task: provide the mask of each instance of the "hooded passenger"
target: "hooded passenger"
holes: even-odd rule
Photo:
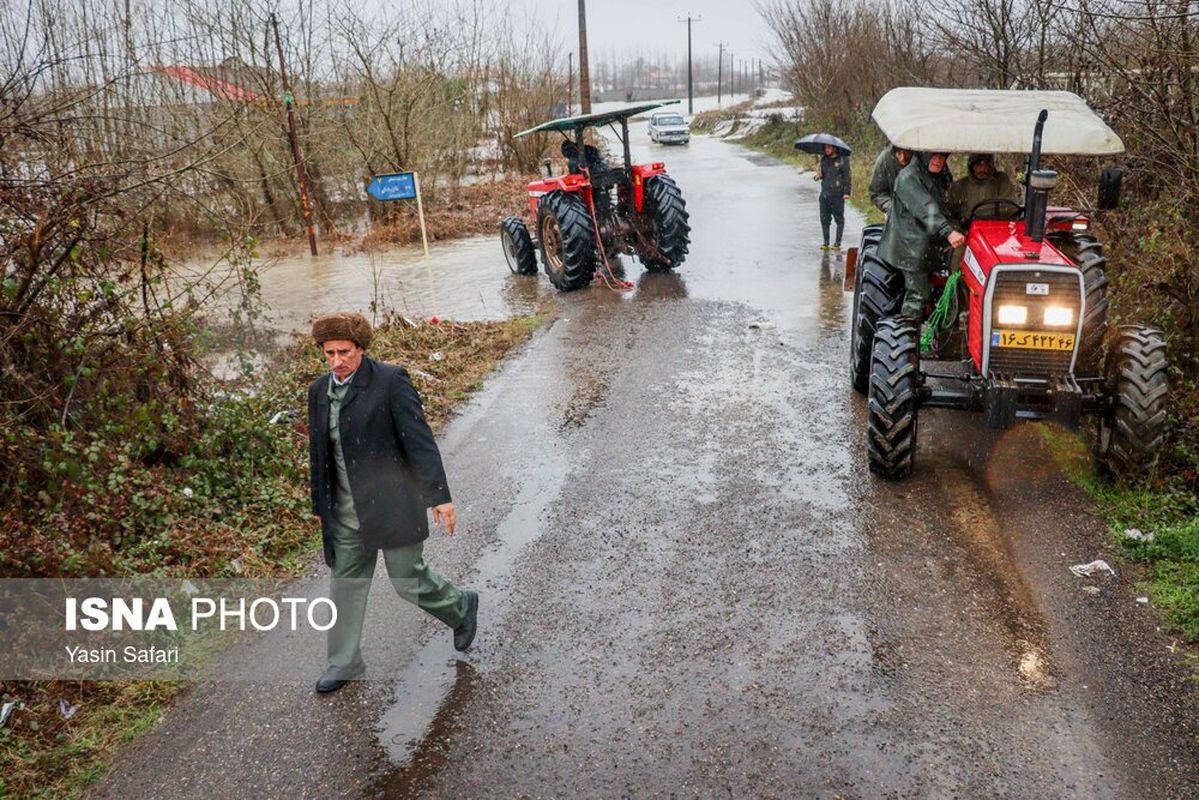
[[[892,202],[891,197],[895,181],[900,171],[909,163],[911,156],[911,151],[897,146],[890,146],[878,154],[874,165],[873,172],[869,187],[870,196],[875,205],[885,214],[889,212]]]
[[[921,321],[931,294],[929,279],[935,259],[935,250],[945,238],[956,249],[966,238],[952,226],[942,210],[947,174],[947,154],[915,152],[907,166],[901,170],[895,182],[890,212],[877,252],[878,256],[902,272],[905,279],[905,292],[901,315]]]

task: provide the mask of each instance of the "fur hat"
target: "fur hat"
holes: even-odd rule
[[[363,315],[356,312],[337,312],[317,318],[312,325],[312,336],[318,347],[328,340],[339,340],[352,341],[364,350],[368,348],[372,337],[372,332],[370,324]]]

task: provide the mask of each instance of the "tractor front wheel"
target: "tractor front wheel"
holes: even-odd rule
[[[902,274],[885,263],[874,254],[876,244],[863,246],[864,251],[860,256],[854,296],[851,323],[850,381],[854,389],[865,396],[868,389],[873,343],[878,320],[899,313],[904,293],[904,283]]]
[[[1168,365],[1165,340],[1161,331],[1140,326],[1122,326],[1107,355],[1106,372],[1109,386],[1114,395],[1112,408],[1100,418],[1099,429],[1098,455],[1102,463],[1115,474],[1137,475],[1146,473],[1155,465],[1165,432],[1168,385]]]
[[[512,274],[529,275],[535,275],[537,270],[537,261],[535,248],[527,228],[522,220],[518,217],[508,217],[500,222],[500,237],[505,257]]]
[[[560,191],[553,191],[542,197],[538,205],[537,222],[544,270],[551,281],[558,289],[566,291],[582,288],[590,283],[594,275],[596,246],[592,220],[586,205],[579,195]]]
[[[682,264],[689,249],[690,224],[685,202],[677,185],[668,175],[660,174],[648,179],[644,184],[642,216],[649,218],[645,227],[648,241],[638,248],[638,256],[648,270],[669,270]]]
[[[867,429],[867,447],[870,470],[889,480],[911,475],[917,440],[919,391],[919,328],[912,320],[901,317],[888,317],[879,320],[873,341],[868,398]]]

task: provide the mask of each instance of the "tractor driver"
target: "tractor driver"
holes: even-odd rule
[[[1021,200],[1021,193],[1006,172],[997,170],[993,154],[975,153],[969,156],[967,164],[967,175],[954,182],[949,189],[945,210],[947,215],[964,229],[968,227],[972,217],[980,219],[1011,219],[1019,215],[1019,208],[1007,203],[987,203],[988,200],[1008,200],[1018,204]]]
[[[947,153],[933,153],[915,152],[907,166],[901,171],[896,179],[886,225],[877,250],[879,257],[902,272],[905,280],[905,291],[901,314],[918,322],[923,320],[925,309],[931,296],[930,275],[936,262],[936,251],[945,238],[954,249],[965,241],[963,234],[954,229],[942,210],[947,170]]]
[[[577,145],[571,139],[564,139],[561,145],[561,153],[566,158],[568,166],[568,173],[581,173],[581,167],[578,157]],[[595,146],[584,144],[584,156],[588,169],[594,172],[606,171],[608,166],[600,151]]]

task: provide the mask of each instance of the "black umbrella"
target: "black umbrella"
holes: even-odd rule
[[[841,139],[830,134],[823,133],[809,134],[795,141],[795,148],[814,155],[822,155],[826,144],[831,145],[847,154],[852,153],[852,149]]]

